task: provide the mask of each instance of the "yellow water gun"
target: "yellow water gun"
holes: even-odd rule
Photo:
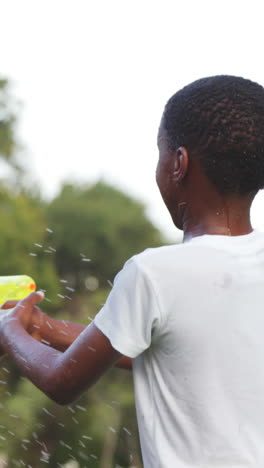
[[[31,277],[24,275],[19,275],[15,276],[0,276],[0,305],[4,303],[5,301],[10,300],[20,300],[26,297],[27,295],[36,290],[36,286],[35,282]]]

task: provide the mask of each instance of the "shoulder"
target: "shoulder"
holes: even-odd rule
[[[167,284],[170,279],[176,280],[181,277],[183,282],[204,274],[208,276],[208,272],[215,271],[221,264],[226,262],[226,253],[210,247],[190,242],[180,244],[163,246],[158,248],[154,248],[148,249],[131,258],[127,263],[132,268],[155,284],[155,288],[159,288],[165,281]]]
[[[131,258],[139,264],[144,264],[145,262],[152,261],[160,261],[169,257],[174,256],[180,254],[180,252],[182,252],[186,251],[186,244],[181,243],[179,244],[166,245],[164,246],[153,248],[148,248],[140,253]]]
[[[180,243],[182,244],[168,245],[156,248],[149,248],[133,257],[128,261],[133,261],[138,267],[140,269],[146,269],[159,268],[163,266],[163,265],[167,267],[173,263],[174,267],[178,264],[184,263],[188,262],[188,260],[193,262],[195,256],[203,256],[203,250],[198,246],[194,246],[190,243]]]

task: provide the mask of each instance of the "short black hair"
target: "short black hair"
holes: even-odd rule
[[[208,177],[221,194],[244,194],[256,191],[264,187],[264,87],[250,80],[239,77],[225,75],[221,75],[200,79],[186,86],[171,97],[167,103],[164,111],[162,124],[167,133],[169,148],[175,149],[182,145],[187,148],[190,156],[200,158],[202,167]]]

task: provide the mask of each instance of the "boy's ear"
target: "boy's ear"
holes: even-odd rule
[[[189,159],[188,152],[186,148],[184,147],[178,147],[175,151],[173,157],[173,171],[172,175],[174,182],[178,183],[182,180],[183,180],[186,175],[188,169]]]

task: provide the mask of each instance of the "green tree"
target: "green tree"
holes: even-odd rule
[[[27,196],[22,193],[18,194],[14,194],[2,185],[0,188],[0,222],[1,226],[0,243],[0,276],[7,275],[27,274],[33,277],[37,283],[38,287],[47,291],[47,297],[53,301],[54,307],[59,305],[59,298],[57,294],[60,292],[60,287],[54,264],[54,250],[51,249],[49,233],[46,229],[46,225],[43,211]]]
[[[0,158],[9,165],[15,178],[9,181],[8,185],[0,178],[0,220],[1,224],[0,245],[0,275],[29,274],[37,281],[38,287],[47,290],[47,296],[51,297],[54,303],[54,307],[59,305],[59,284],[52,256],[54,252],[50,245],[49,233],[46,229],[45,213],[42,202],[30,188],[23,189],[22,175],[23,171],[17,162],[17,155],[21,147],[17,140],[16,125],[19,106],[17,101],[10,91],[10,82],[4,78],[0,78]],[[43,248],[37,247],[42,244]]]
[[[3,159],[9,162],[9,164],[14,164],[15,160],[16,153],[19,146],[17,140],[15,128],[16,121],[17,107],[17,102],[11,94],[10,91],[10,84],[8,80],[0,77],[0,154]]]
[[[107,279],[111,281],[127,259],[148,247],[154,247],[163,244],[162,236],[146,216],[144,205],[121,191],[103,182],[99,182],[92,186],[76,186],[69,184],[63,186],[61,192],[48,207],[48,221],[54,232],[54,244],[56,248],[55,261],[59,274],[74,279],[78,288],[84,287],[83,280],[89,275],[94,275],[100,279],[102,285],[106,284]]]
[[[19,177],[19,184],[7,187],[0,180],[0,221],[1,225],[0,246],[0,275],[28,274],[36,280],[38,287],[47,291],[46,296],[49,301],[42,304],[43,310],[51,312],[60,306],[62,287],[65,298],[63,309],[59,309],[59,318],[72,320],[72,311],[77,309],[73,320],[87,324],[105,301],[110,288],[106,280],[111,280],[129,257],[149,247],[154,247],[164,243],[161,234],[147,218],[143,204],[106,183],[100,182],[91,186],[76,186],[69,184],[63,186],[59,195],[50,203],[44,203],[31,187],[25,189]],[[1,362],[0,373],[0,410],[1,414],[0,437],[0,452],[8,453],[8,466],[50,466],[55,468],[72,459],[78,460],[79,467],[102,468],[141,466],[138,444],[131,374],[117,369],[111,371],[92,389],[84,394],[81,399],[66,407],[60,407],[51,401],[18,373],[9,359],[5,357]],[[16,157],[19,147],[16,136],[17,103],[11,95],[8,81],[0,78],[0,159],[8,163],[15,174],[17,168]],[[77,292],[71,291],[71,285],[77,286]]]

